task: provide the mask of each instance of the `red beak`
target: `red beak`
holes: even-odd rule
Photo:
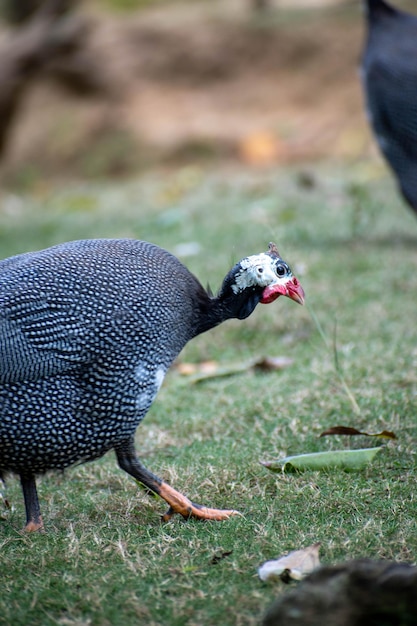
[[[276,284],[268,286],[264,289],[261,301],[261,303],[267,304],[272,302],[282,295],[287,297],[302,305],[304,304],[305,293],[300,283],[296,277],[292,277],[286,284]]]
[[[296,277],[294,277],[286,284],[287,290],[287,297],[288,297],[301,305],[304,305],[305,294],[303,289],[300,283]]]

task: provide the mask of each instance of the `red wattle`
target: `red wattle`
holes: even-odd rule
[[[273,302],[274,301],[281,295],[280,291],[277,290],[277,286],[273,286],[267,286],[264,290],[260,302],[264,304],[268,304]]]

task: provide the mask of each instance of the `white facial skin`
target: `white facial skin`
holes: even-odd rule
[[[272,285],[285,285],[292,275],[290,271],[280,278],[276,273],[277,259],[263,253],[257,255],[253,255],[243,259],[240,263],[242,270],[235,276],[235,283],[232,287],[234,293],[238,293],[249,287],[255,286],[266,287]]]

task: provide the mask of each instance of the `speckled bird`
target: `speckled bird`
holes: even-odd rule
[[[134,443],[135,431],[150,407],[172,362],[190,339],[231,318],[246,319],[259,303],[269,303],[282,295],[303,304],[304,291],[273,243],[267,252],[244,258],[228,272],[216,297],[209,293],[178,259],[168,252],[148,242],[125,239],[98,239],[64,243],[42,251],[17,255],[0,262],[0,477],[12,472],[20,477],[26,509],[26,530],[33,531],[43,528],[35,477],[50,470],[63,470],[72,465],[94,460],[113,448],[120,467],[152,492],[164,499],[169,507],[162,519],[168,521],[176,512],[186,518],[223,520],[237,511],[214,509],[195,504],[145,468],[138,459]]]
[[[369,118],[381,151],[395,174],[403,196],[413,210],[417,213],[417,16],[397,9],[382,0],[364,0],[368,31],[362,59],[362,79]]]

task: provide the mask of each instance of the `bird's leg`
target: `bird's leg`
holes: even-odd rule
[[[192,518],[203,520],[216,520],[221,521],[235,515],[239,515],[239,512],[234,510],[225,510],[208,508],[192,502],[185,496],[171,487],[144,467],[137,458],[133,440],[129,440],[115,449],[119,465],[122,469],[128,473],[141,483],[152,492],[158,495],[168,503],[169,509],[162,517],[162,521],[168,521],[175,514],[180,514],[186,519]]]
[[[26,525],[24,530],[29,531],[38,531],[43,529],[43,524],[38,498],[35,478],[33,475],[23,476],[21,474],[20,479],[24,498],[26,513]]]

